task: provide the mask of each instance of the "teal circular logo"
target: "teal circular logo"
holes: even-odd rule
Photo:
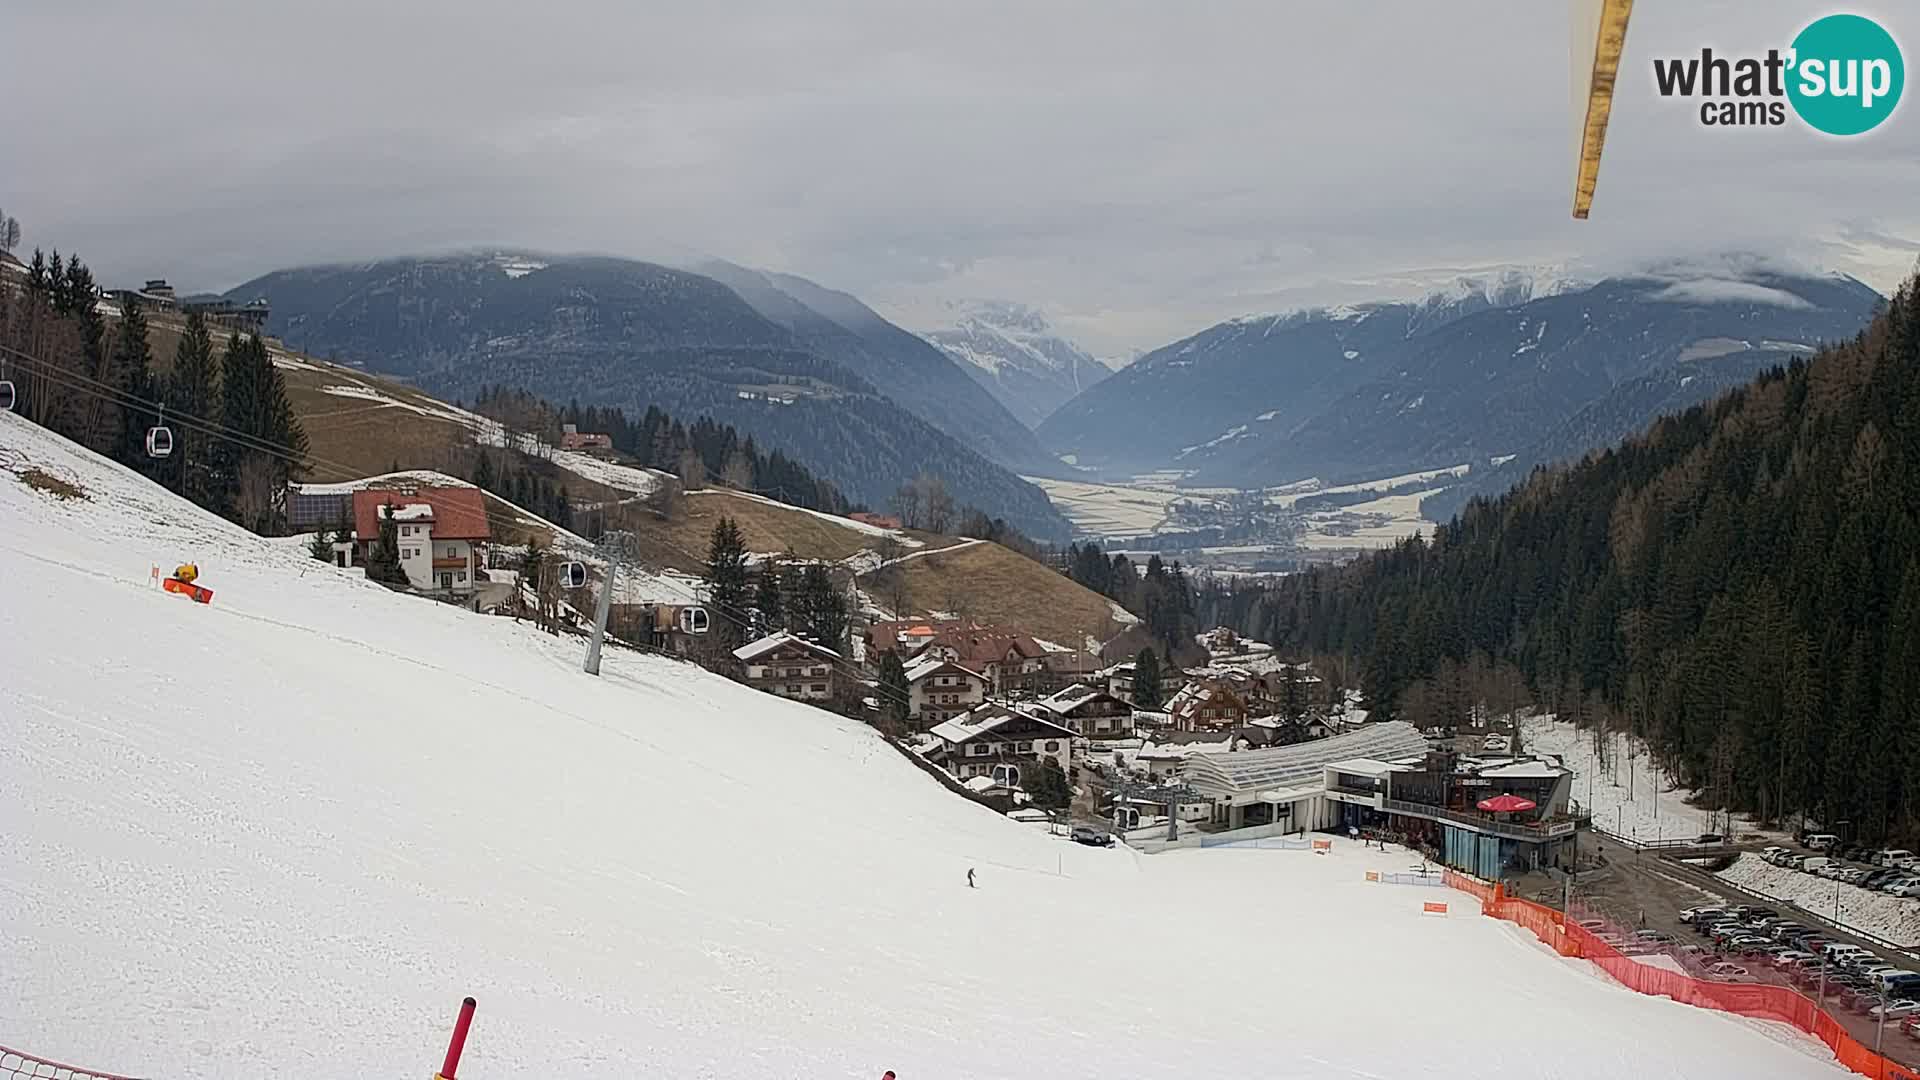
[[[1824,133],[1844,136],[1861,134],[1878,126],[1895,110],[1904,86],[1904,68],[1900,50],[1891,35],[1874,20],[1851,14],[1837,14],[1821,18],[1805,27],[1792,42],[1792,71],[1786,91],[1796,113],[1809,125]]]

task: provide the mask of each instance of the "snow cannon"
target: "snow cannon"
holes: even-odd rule
[[[172,574],[161,582],[162,588],[168,592],[185,596],[197,603],[208,604],[213,597],[213,590],[196,584],[198,576],[197,564],[187,563],[176,567]]]

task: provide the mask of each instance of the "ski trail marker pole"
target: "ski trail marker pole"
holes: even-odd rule
[[[455,1075],[477,1004],[473,997],[467,997],[463,1001],[451,1038],[442,1069],[435,1075],[435,1080],[455,1080]]]

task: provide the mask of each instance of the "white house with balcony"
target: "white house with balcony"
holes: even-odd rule
[[[924,727],[933,727],[970,711],[985,701],[990,683],[985,675],[938,656],[923,656],[905,666],[909,690],[909,717]]]
[[[930,733],[939,743],[924,756],[962,781],[983,776],[1009,787],[1021,786],[1023,777],[1045,759],[1051,759],[1065,772],[1070,770],[1074,733],[1059,724],[1025,711],[989,703],[934,727]]]
[[[820,702],[835,698],[839,683],[838,667],[843,660],[837,651],[783,631],[760,639],[736,649],[732,655],[744,664],[744,677],[748,684],[769,693],[795,700]]]

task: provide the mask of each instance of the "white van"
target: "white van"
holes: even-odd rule
[[[1842,962],[1853,958],[1871,955],[1870,951],[1862,947],[1845,943],[1830,943],[1824,948],[1823,953],[1830,962]]]
[[[1816,873],[1822,868],[1832,863],[1832,859],[1822,856],[1810,856],[1801,860],[1797,868],[1808,873]]]
[[[1802,842],[1805,847],[1815,850],[1826,850],[1839,842],[1839,838],[1835,834],[1815,833],[1806,836]]]
[[[1885,867],[1897,867],[1905,865],[1907,861],[1914,858],[1913,852],[1903,849],[1886,849],[1875,853],[1872,861],[1874,865]]]

